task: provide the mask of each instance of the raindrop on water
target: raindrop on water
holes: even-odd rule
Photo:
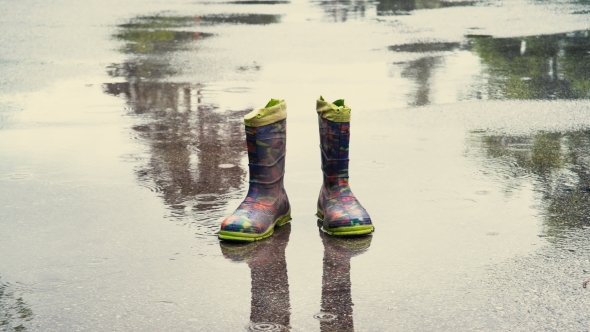
[[[333,314],[325,312],[321,312],[315,315],[314,314],[314,318],[321,321],[331,321],[335,319],[336,319],[337,316]]]
[[[6,176],[7,179],[14,180],[23,180],[31,178],[31,174],[25,173],[14,173]]]
[[[273,331],[271,332],[278,331],[284,331],[286,330],[285,326],[282,325],[277,323],[265,322],[261,322],[259,323],[250,323],[247,327],[247,331]]]

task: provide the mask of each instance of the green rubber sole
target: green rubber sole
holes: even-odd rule
[[[318,222],[318,226],[320,226],[324,232],[329,234],[333,236],[358,236],[371,234],[376,228],[372,225],[366,225],[352,226],[333,228],[329,228],[324,226],[323,222],[324,216],[322,212],[318,208],[316,216],[321,219]]]
[[[219,231],[218,238],[222,240],[234,241],[251,242],[258,241],[266,238],[272,235],[275,227],[284,225],[292,219],[290,215],[290,208],[289,211],[284,215],[278,218],[270,228],[265,232],[261,234],[254,234],[238,232],[224,231]]]

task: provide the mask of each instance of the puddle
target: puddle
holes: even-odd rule
[[[590,56],[590,39],[588,31],[575,31],[567,33],[517,38],[497,38],[487,35],[469,35],[461,42],[434,42],[393,45],[387,48],[398,55],[405,53],[415,54],[417,59],[391,63],[390,77],[407,79],[412,87],[407,96],[407,106],[423,106],[431,104],[472,100],[535,100],[586,99],[590,98],[590,66],[585,65]]]
[[[363,0],[343,1],[333,1],[325,0],[323,1],[313,1],[314,4],[320,7],[323,11],[323,21],[328,22],[343,23],[348,21],[365,20],[374,7],[372,3]]]
[[[399,45],[389,46],[389,51],[400,52],[420,53],[435,52],[451,52],[456,50],[460,48],[460,43],[452,43],[436,42],[431,43],[416,43]]]
[[[223,111],[208,102],[208,97],[203,97],[201,91],[206,87],[202,84],[160,81],[164,77],[173,73],[170,65],[163,62],[156,71],[148,71],[143,67],[160,59],[157,53],[147,52],[143,56],[129,57],[124,64],[110,65],[109,76],[124,77],[127,82],[105,83],[102,90],[107,94],[125,99],[130,111],[127,115],[138,121],[132,128],[135,136],[144,146],[146,153],[139,158],[129,154],[122,156],[122,160],[136,163],[135,171],[140,185],[159,195],[170,208],[167,218],[172,218],[183,224],[188,224],[193,227],[196,235],[214,239],[218,231],[219,219],[225,214],[228,201],[237,198],[235,192],[244,186],[246,172],[242,164],[244,146],[242,117],[252,109]],[[205,20],[235,23],[252,23],[261,17],[254,15],[231,15],[227,16],[204,16],[199,18],[154,16],[137,18],[135,23],[120,25],[136,29],[142,25],[167,26],[184,26]],[[231,93],[242,92],[245,87],[234,87],[226,91]],[[142,77],[149,77],[153,81],[141,82]],[[181,43],[187,40],[177,40]]]
[[[380,0],[373,2],[362,0],[353,0],[351,1],[313,1],[314,4],[321,7],[324,12],[324,21],[331,22],[346,22],[352,20],[358,20],[377,19],[389,16],[405,16],[412,15],[414,11],[427,10],[433,10],[457,7],[463,7],[474,6],[483,2],[477,1],[459,1],[423,0]]]
[[[586,330],[590,303],[581,282],[590,278],[587,256],[590,195],[590,119],[587,113],[589,35],[581,14],[585,5],[519,2],[423,1],[227,1],[200,3],[144,2],[139,10],[135,2],[107,2],[78,4],[56,1],[48,6],[15,3],[8,9],[3,67],[12,81],[1,82],[0,129],[0,218],[11,233],[0,241],[2,276],[36,286],[31,289],[0,281],[0,329],[63,330],[159,330],[184,331],[206,326],[208,330],[395,331],[532,330]],[[289,102],[289,143],[285,183],[291,200],[293,221],[262,242],[234,244],[217,240],[220,223],[243,199],[248,179],[243,117],[271,95]],[[318,230],[314,213],[321,176],[314,101],[320,93],[345,98],[354,107],[351,170],[354,191],[370,213],[378,231],[371,237],[335,239]],[[43,89],[41,93],[10,96],[30,89]],[[81,75],[79,80],[58,81],[70,75]],[[68,9],[80,13],[63,18]],[[16,38],[24,30],[31,39]]]
[[[590,194],[588,190],[590,183],[590,161],[587,157],[590,152],[590,131],[570,131],[554,133],[542,132],[529,136],[485,135],[476,135],[470,142],[483,151],[485,158],[483,162],[489,175],[494,176],[510,190],[532,183],[534,189],[540,196],[540,203],[534,207],[540,210],[543,222],[543,236],[556,239],[566,236],[574,229],[581,229],[590,226],[589,211],[587,207],[590,206]]]
[[[248,244],[238,244],[221,241],[220,245],[224,257],[235,262],[246,262],[250,268],[252,281],[251,321],[256,323],[248,324],[248,330],[257,331],[266,329],[281,331],[289,328],[290,317],[289,290],[287,275],[287,265],[285,259],[285,250],[288,244],[291,231],[291,224],[275,229],[275,233],[271,238]],[[322,289],[321,312],[313,316],[320,324],[320,330],[342,331],[354,329],[352,310],[353,305],[351,293],[350,264],[350,259],[363,253],[369,249],[373,236],[340,239],[332,237],[319,230],[318,233],[324,245],[323,274],[321,281]],[[281,283],[273,283],[269,280],[282,280]]]
[[[487,79],[489,99],[571,99],[588,98],[590,94],[590,66],[586,64],[590,58],[590,39],[588,31],[578,31],[568,33],[518,38],[469,37],[471,51],[480,57]]]
[[[128,53],[136,53],[140,54],[149,53],[162,53],[183,50],[183,44],[194,41],[213,36],[213,34],[209,33],[185,31],[167,30],[153,30],[149,28],[139,29],[141,28],[126,28],[114,37],[126,43],[121,52]]]
[[[473,1],[451,1],[429,0],[424,1],[416,0],[379,0],[377,6],[377,12],[379,16],[400,15],[410,15],[412,11],[430,9],[439,9],[453,7],[458,7],[473,6],[479,2]]]

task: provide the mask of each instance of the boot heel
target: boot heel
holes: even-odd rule
[[[288,223],[292,220],[291,216],[290,215],[291,211],[289,208],[289,210],[285,215],[281,217],[276,221],[275,226],[282,226]]]
[[[324,216],[320,210],[319,211],[319,207],[316,214],[316,216],[322,220],[323,222]]]

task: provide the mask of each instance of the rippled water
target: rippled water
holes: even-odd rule
[[[2,309],[0,312],[0,327],[3,330],[13,330],[17,331],[26,329],[27,323],[33,319],[33,312],[24,300],[23,301],[22,295],[27,289],[21,285],[15,285],[8,283],[2,283],[0,280],[0,308]]]

